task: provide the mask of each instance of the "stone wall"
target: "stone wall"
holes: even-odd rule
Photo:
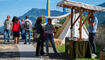
[[[96,38],[96,44],[101,46],[104,47],[105,47],[105,24],[103,25],[99,25],[97,29]]]

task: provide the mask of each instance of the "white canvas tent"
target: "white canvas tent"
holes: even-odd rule
[[[82,20],[82,12],[87,11],[87,12],[92,12],[90,11],[95,12],[105,11],[105,8],[103,7],[90,5],[82,3],[71,1],[64,0],[66,1],[62,1],[57,4],[57,6],[68,8],[71,8],[71,12],[61,16],[53,17],[49,16],[51,17],[44,16],[47,18],[56,19],[61,19],[65,17],[70,15],[71,13],[72,18],[71,16],[71,20],[69,17],[69,21],[66,22],[68,22],[61,33],[58,38],[58,39],[62,40],[62,43],[65,43],[65,37],[70,37],[71,33],[73,33],[73,36],[71,37],[80,37],[80,41],[82,37],[83,38],[86,38],[87,40],[88,36],[88,32],[86,28],[83,24],[88,20],[91,14],[89,13],[88,14],[87,18],[83,21]],[[75,24],[71,30],[70,27],[72,26],[71,22],[72,24],[75,20],[76,17],[78,21],[75,22],[74,24]],[[80,12],[81,13],[77,13],[75,14],[73,13],[73,9]],[[80,18],[78,20],[78,18],[80,14]],[[77,29],[81,28],[80,29],[80,30]],[[73,17],[76,16],[75,18]]]

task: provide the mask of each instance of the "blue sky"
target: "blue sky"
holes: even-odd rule
[[[11,16],[11,20],[13,16],[21,16],[22,15],[31,9],[31,8],[35,8],[44,9],[46,8],[46,1],[48,0],[0,0],[0,24],[1,22],[0,26],[3,25],[2,21],[3,23],[7,15],[10,15]],[[105,2],[105,0],[71,0],[74,1],[81,2],[93,5],[98,5]],[[51,0],[51,10],[57,10],[62,11],[61,8],[57,8],[56,5],[59,1],[63,1],[61,0]]]

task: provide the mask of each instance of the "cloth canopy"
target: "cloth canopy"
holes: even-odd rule
[[[85,10],[90,11],[92,10],[97,12],[98,11],[105,11],[105,7],[95,6],[91,5],[78,2],[70,1],[62,1],[58,3],[57,6],[69,8],[73,8],[72,7],[75,9],[80,9],[81,8]]]
[[[62,19],[66,17],[72,13],[70,11],[69,13],[59,16],[42,16],[46,18],[57,19]]]

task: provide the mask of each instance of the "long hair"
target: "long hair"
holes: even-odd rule
[[[14,16],[12,20],[12,22],[17,22],[18,20],[16,16]]]
[[[40,24],[42,21],[42,17],[38,17],[35,24]]]

